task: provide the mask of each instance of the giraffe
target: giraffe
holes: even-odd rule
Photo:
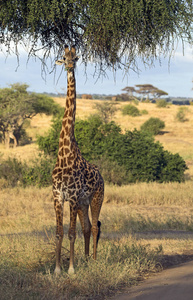
[[[84,159],[76,142],[74,134],[74,129],[76,109],[76,88],[74,70],[77,59],[76,52],[74,45],[70,51],[67,45],[65,48],[65,54],[62,60],[56,61],[56,64],[64,64],[67,71],[67,90],[66,105],[59,140],[59,146],[58,155],[55,167],[52,174],[54,204],[56,215],[56,259],[55,274],[61,274],[61,269],[60,260],[63,235],[63,209],[64,201],[68,201],[70,208],[70,225],[68,235],[70,242],[70,257],[68,274],[74,274],[74,245],[76,237],[76,223],[77,215],[78,213],[84,237],[85,256],[89,257],[89,248],[91,232],[93,236],[93,257],[95,261],[96,259],[97,246],[100,234],[100,228],[101,222],[98,220],[104,196],[104,184],[103,179],[97,167],[91,164]],[[90,222],[88,212],[90,206],[91,211],[92,221],[92,227]]]

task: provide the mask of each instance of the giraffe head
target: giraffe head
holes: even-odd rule
[[[79,58],[76,54],[76,51],[74,46],[73,45],[70,51],[68,47],[69,46],[65,46],[65,55],[64,53],[63,58],[62,60],[58,60],[57,59],[56,64],[61,65],[64,63],[65,67],[65,69],[70,70],[68,71],[73,71]]]

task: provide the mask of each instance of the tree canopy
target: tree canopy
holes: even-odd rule
[[[90,61],[95,63],[99,70],[104,70],[108,67],[118,68],[127,67],[135,68],[136,64],[136,58],[140,57],[144,61],[151,62],[162,54],[169,54],[173,48],[175,39],[192,43],[193,39],[192,30],[193,13],[192,0],[180,1],[182,0],[159,0],[155,1],[145,0],[57,0],[6,0],[0,2],[0,37],[1,51],[5,51],[9,54],[13,52],[19,55],[19,45],[28,46],[28,57],[39,54],[37,50],[42,49],[41,58],[44,64],[48,57],[54,54],[53,62],[56,57],[62,57],[65,43],[71,45],[75,44],[77,49],[81,55],[82,61],[86,64]],[[123,57],[125,58],[123,65]]]
[[[9,133],[11,132],[13,137],[20,137],[20,132],[22,129],[23,124],[26,119],[30,119],[39,113],[44,113],[48,115],[53,115],[60,114],[62,109],[59,105],[55,103],[53,99],[45,95],[38,94],[34,93],[30,93],[27,91],[28,85],[16,83],[11,85],[7,88],[0,89],[0,133],[2,136],[5,143],[9,144]]]
[[[138,89],[133,88],[135,87],[130,87],[128,86],[122,89],[122,91],[125,91],[131,97],[134,92],[139,94],[140,95],[147,95],[147,98],[149,98],[149,94],[151,94],[154,98],[158,98],[159,97],[168,95],[168,93],[150,84],[138,84],[134,86],[138,88]],[[144,97],[141,97],[141,101],[142,99]]]

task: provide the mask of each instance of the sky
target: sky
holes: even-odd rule
[[[185,45],[184,54],[181,47],[177,47],[174,56],[171,58],[161,58],[161,64],[155,61],[155,66],[150,68],[145,69],[143,65],[138,64],[141,71],[138,75],[131,70],[126,77],[122,70],[114,74],[110,71],[107,73],[108,77],[99,79],[93,77],[94,71],[94,67],[90,63],[87,68],[87,75],[85,75],[84,66],[79,63],[76,69],[76,81],[77,93],[116,95],[122,93],[122,89],[127,86],[134,86],[137,84],[151,84],[158,88],[167,92],[172,97],[188,97],[193,98],[193,49],[189,45]],[[57,83],[58,74],[54,80],[54,74],[47,74],[46,81],[42,78],[41,71],[41,64],[39,60],[30,59],[27,64],[27,54],[23,51],[21,51],[19,67],[16,56],[9,56],[8,58],[0,51],[0,62],[1,66],[0,79],[0,88],[6,87],[10,84],[18,82],[21,83],[25,83],[29,85],[29,91],[40,93],[46,92],[63,94],[66,90],[67,84],[66,73],[62,73]],[[57,66],[59,75],[61,67]]]

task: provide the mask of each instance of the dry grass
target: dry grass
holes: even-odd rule
[[[36,188],[15,188],[11,190],[6,189],[0,192],[1,209],[0,240],[1,245],[0,252],[1,257],[0,270],[0,279],[3,299],[21,299],[21,294],[24,299],[28,299],[27,294],[30,298],[41,299],[64,299],[79,298],[83,299],[88,295],[93,296],[102,295],[108,291],[119,287],[120,284],[129,284],[135,280],[144,273],[150,272],[155,269],[156,261],[156,256],[159,251],[150,249],[148,245],[142,245],[129,235],[125,238],[121,238],[119,234],[119,242],[113,238],[107,238],[106,233],[110,232],[115,234],[120,232],[113,229],[112,224],[108,224],[110,230],[105,230],[98,250],[98,259],[96,263],[91,259],[86,263],[83,252],[83,240],[79,222],[77,227],[76,254],[76,275],[72,277],[67,276],[69,243],[67,235],[69,220],[69,210],[68,203],[65,203],[64,216],[64,228],[63,271],[62,275],[57,282],[53,275],[54,263],[54,245],[55,217],[51,195],[51,188],[45,188],[40,190]],[[103,228],[105,229],[105,205],[104,211],[101,216],[101,220],[104,224]],[[114,216],[110,222],[114,222],[115,218]]]
[[[117,187],[116,186],[106,185],[105,190],[105,202],[109,203],[113,202],[119,204],[121,203],[126,204],[134,205],[161,206],[175,206],[175,205],[179,206],[192,207],[193,203],[193,186],[192,181],[187,181],[183,183],[172,182],[174,183],[164,183],[160,184],[155,182],[149,183],[140,183]]]
[[[107,292],[117,289],[124,284],[133,284],[139,277],[144,278],[151,272],[156,271],[156,265],[159,254],[172,256],[183,254],[193,248],[193,236],[191,232],[193,228],[193,203],[190,196],[191,186],[186,184],[176,185],[171,189],[180,191],[177,196],[169,191],[173,184],[165,184],[164,188],[165,192],[163,200],[161,196],[161,185],[155,184],[145,184],[120,187],[106,186],[105,199],[100,218],[102,225],[102,232],[98,252],[98,259],[96,263],[91,258],[87,263],[84,259],[83,248],[83,240],[79,221],[77,226],[76,255],[76,275],[72,277],[67,276],[69,242],[67,236],[69,221],[69,210],[68,203],[65,203],[64,212],[64,239],[62,255],[63,259],[63,274],[58,280],[53,276],[54,260],[55,215],[51,193],[51,188],[15,188],[10,190],[6,189],[0,191],[1,218],[0,229],[0,241],[1,245],[0,252],[1,257],[0,270],[0,277],[3,299],[51,299],[74,299],[84,299],[88,296],[93,298],[97,295],[103,296]],[[109,200],[110,194],[119,194],[119,205],[116,198]],[[160,187],[154,199],[151,195]],[[140,193],[142,198],[138,199]]]
[[[17,148],[13,148],[5,149],[4,145],[0,144],[0,156],[4,159],[6,160],[9,157],[16,158],[23,161],[24,160],[30,161],[31,160],[37,158],[39,153],[38,146],[38,145],[34,143],[23,146],[18,146]]]

